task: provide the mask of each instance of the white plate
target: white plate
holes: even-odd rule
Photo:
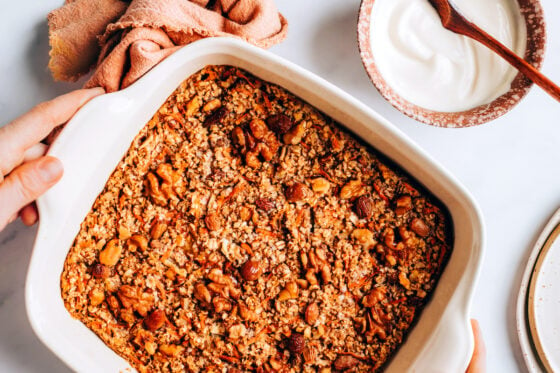
[[[324,80],[297,66],[270,53],[239,41],[225,38],[203,39],[184,47],[158,65],[136,83],[124,90],[95,98],[82,108],[67,125],[48,153],[63,160],[66,169],[62,180],[38,201],[41,219],[26,282],[26,304],[31,325],[41,340],[73,369],[82,372],[117,372],[129,368],[128,364],[113,352],[82,323],[71,318],[60,297],[60,276],[65,258],[82,222],[113,170],[129,147],[133,138],[181,82],[208,64],[227,64],[242,68],[265,80],[278,84],[300,97],[344,125],[365,141],[400,165],[446,205],[454,222],[455,241],[452,255],[431,300],[407,339],[387,368],[387,372],[463,372],[468,364],[474,345],[469,320],[470,303],[481,263],[484,234],[480,211],[470,195],[451,175],[392,124],[360,102]]]
[[[560,224],[556,226],[546,241],[538,257],[533,273],[529,289],[528,307],[529,323],[536,350],[547,371],[552,372],[560,372],[560,238]]]
[[[560,307],[560,240],[558,236],[560,232],[560,209],[551,218],[536,241],[528,260],[522,280],[517,302],[517,312],[516,317],[518,335],[525,362],[529,372],[538,373],[546,371],[560,371],[559,361],[560,357],[560,341],[558,311]]]

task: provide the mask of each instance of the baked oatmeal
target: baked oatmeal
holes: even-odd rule
[[[402,343],[433,290],[451,251],[452,224],[442,204],[386,159],[342,129],[333,120],[281,88],[261,80],[240,69],[227,66],[208,66],[182,83],[135,138],[86,217],[66,259],[60,285],[67,310],[139,371],[286,372],[379,371]]]

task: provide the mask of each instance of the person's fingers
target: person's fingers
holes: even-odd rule
[[[93,88],[74,91],[38,105],[27,113],[8,124],[0,128],[0,171],[4,176],[9,173],[22,162],[26,150],[43,139],[56,127],[68,121],[79,108],[92,98],[105,92],[102,88]]]
[[[61,178],[63,171],[62,164],[57,158],[46,156],[36,160],[26,163],[17,168],[7,176],[5,180],[0,185],[0,231],[10,222],[11,217],[19,211],[23,207],[32,202],[57,182]]]
[[[470,363],[467,369],[466,373],[486,373],[486,351],[483,339],[481,330],[477,320],[472,319],[471,322],[474,337],[475,345],[473,355]]]
[[[47,152],[48,148],[48,146],[42,143],[38,143],[28,148],[24,153],[24,157],[23,162],[28,162],[39,158],[43,156]]]
[[[38,213],[37,208],[35,203],[31,203],[23,207],[19,213],[19,215],[22,221],[25,225],[30,226],[34,225],[38,220]]]

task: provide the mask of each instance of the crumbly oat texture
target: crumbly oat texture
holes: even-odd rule
[[[155,371],[231,372],[254,371],[359,372],[380,370],[400,345],[431,293],[450,253],[451,223],[441,204],[390,163],[341,128],[329,118],[281,88],[261,80],[238,68],[210,65],[183,82],[136,137],[86,217],[65,262],[61,280],[62,295],[67,309],[140,372]]]

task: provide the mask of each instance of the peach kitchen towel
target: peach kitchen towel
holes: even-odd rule
[[[95,70],[85,87],[102,86],[108,93],[127,87],[181,46],[205,37],[220,36],[231,36],[240,38],[260,47],[267,48],[283,40],[287,32],[287,21],[277,10],[273,0],[133,0],[128,2],[119,0],[68,0],[62,7],[51,12],[48,17],[51,49],[49,67],[55,79],[74,81],[89,72],[95,64]]]

